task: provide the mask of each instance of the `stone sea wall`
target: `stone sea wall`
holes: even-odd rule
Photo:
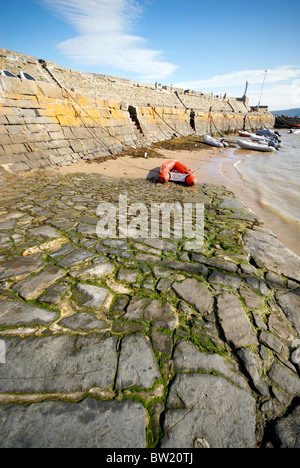
[[[0,76],[0,167],[2,171],[17,173],[58,165],[70,164],[75,161],[115,154],[127,149],[148,146],[155,142],[181,136],[211,134],[222,134],[226,132],[234,132],[240,129],[254,130],[264,127],[273,127],[274,117],[268,113],[251,113],[246,100],[220,97],[214,97],[190,90],[172,89],[168,87],[158,87],[107,76],[83,73],[65,69],[54,64],[13,52],[0,49],[0,67],[16,75],[16,77]],[[29,73],[36,81],[20,78],[21,71]]]

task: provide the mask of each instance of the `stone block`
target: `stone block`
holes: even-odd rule
[[[36,82],[30,81],[27,80],[23,81],[20,79],[12,79],[8,77],[1,77],[0,80],[0,84],[4,92],[8,94],[31,95],[37,95],[38,93]]]
[[[10,125],[21,125],[25,123],[25,121],[23,117],[16,115],[9,115],[8,114],[7,119]]]
[[[27,164],[23,163],[14,163],[10,165],[10,171],[14,173],[21,173],[26,172],[30,170],[30,168]]]
[[[257,344],[257,338],[249,319],[242,306],[241,302],[237,296],[225,292],[225,294],[218,296],[217,302],[218,306],[218,316],[227,342],[236,349],[245,346],[249,346],[253,344]]]
[[[116,388],[124,388],[133,386],[135,387],[152,388],[156,379],[161,379],[161,375],[151,346],[143,334],[138,333],[135,335],[125,336],[122,341],[121,351],[116,382]],[[140,359],[142,355],[144,359]]]
[[[0,144],[3,145],[10,145],[12,142],[10,138],[10,135],[6,134],[0,134]]]
[[[5,124],[5,125],[8,124],[8,121],[6,116],[4,115],[0,115],[0,123],[1,127],[0,128]]]
[[[250,394],[242,390],[220,376],[203,374],[178,374],[172,382],[168,397],[167,406],[168,410],[165,415],[164,427],[165,435],[161,442],[161,448],[165,449],[174,447],[189,448],[202,446],[213,448],[256,448],[255,428],[256,424],[255,401]]]
[[[6,145],[2,145],[5,152],[8,154],[12,153],[15,154],[23,153],[27,151],[27,149],[25,145],[20,143],[21,144],[14,144]]]
[[[4,422],[0,437],[0,448],[72,448],[133,449],[146,447],[145,414],[142,404],[136,401],[126,400],[119,402],[114,401],[108,402],[88,398],[76,404],[68,402],[48,401],[27,406],[19,405],[8,405],[0,407],[0,417]]]
[[[80,140],[76,140],[74,141],[70,141],[70,145],[73,151],[76,153],[80,151],[83,151],[84,148],[82,142]]]
[[[46,142],[51,140],[51,139],[50,135],[46,132],[45,131],[41,131],[37,133],[29,134],[27,137],[27,141],[30,143],[38,142],[42,141]]]
[[[10,137],[11,143],[16,144],[24,143],[28,143],[28,135],[19,133],[21,134],[14,134],[10,135]]]
[[[35,299],[48,287],[53,283],[65,275],[65,271],[54,266],[46,269],[44,271],[22,281],[13,286],[13,289],[18,293],[20,297],[27,300],[31,299]]]
[[[5,366],[0,366],[0,393],[15,393],[64,392],[87,391],[94,387],[108,388],[113,385],[117,362],[116,345],[116,337],[109,338],[104,340],[97,335],[81,336],[55,335],[57,336],[39,337],[33,336],[25,339],[17,338],[5,339],[8,359]],[[58,313],[43,309],[54,321]]]
[[[62,131],[58,131],[60,132],[49,132],[49,135],[52,140],[61,140],[65,139],[64,135]]]
[[[58,85],[50,83],[47,83],[39,81],[37,85],[39,93],[37,94],[42,94],[42,96],[54,99],[63,99],[63,92],[61,88]]]
[[[58,123],[57,119],[55,119],[51,117],[43,116],[45,117],[24,117],[26,125],[27,124],[49,124]]]

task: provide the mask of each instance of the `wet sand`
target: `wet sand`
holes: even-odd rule
[[[71,165],[54,168],[52,170],[59,174],[88,173],[101,174],[111,177],[120,178],[124,177],[129,178],[145,178],[158,177],[160,167],[163,163],[163,160],[177,159],[191,167],[197,176],[199,183],[213,183],[222,184],[226,183],[226,178],[221,171],[221,164],[226,158],[224,150],[216,148],[208,148],[207,150],[189,151],[182,151],[160,150],[161,157],[157,158],[137,158],[126,156],[108,160],[103,162],[91,162],[81,161]]]
[[[274,232],[281,241],[291,250],[298,255],[300,255],[300,250],[297,246],[299,238],[299,233],[294,231],[288,223],[282,223],[282,220],[273,215],[260,204],[255,195],[249,191],[235,166],[238,162],[251,156],[253,152],[231,148],[224,149],[209,147],[196,151],[182,151],[160,150],[161,158],[137,158],[126,156],[101,162],[90,162],[82,161],[74,164],[53,169],[55,173],[63,174],[86,173],[100,174],[116,178],[148,178],[158,177],[160,167],[164,160],[177,159],[188,165],[195,173],[199,183],[208,183],[224,185],[227,189],[232,191],[238,199],[244,203],[264,223],[266,228]]]

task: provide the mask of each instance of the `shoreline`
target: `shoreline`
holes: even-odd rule
[[[273,232],[281,242],[297,255],[300,256],[300,249],[296,248],[299,236],[296,228],[293,224],[283,220],[277,215],[271,212],[261,205],[258,198],[253,189],[245,184],[237,167],[240,163],[255,154],[250,151],[241,150],[233,148],[216,148],[208,146],[206,150],[202,148],[194,151],[186,150],[175,150],[159,149],[161,157],[155,158],[136,158],[129,156],[121,156],[115,159],[111,159],[101,162],[90,162],[82,161],[65,166],[50,169],[51,172],[64,175],[78,173],[91,173],[104,175],[115,178],[139,178],[150,179],[158,176],[160,167],[163,160],[178,159],[192,168],[196,175],[199,183],[208,183],[222,185],[229,190],[256,215],[266,228]]]

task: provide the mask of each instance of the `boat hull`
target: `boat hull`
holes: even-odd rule
[[[255,151],[268,152],[273,152],[277,150],[272,146],[269,146],[267,145],[254,142],[250,141],[247,141],[239,139],[237,142],[239,146],[243,149],[251,150]]]
[[[186,165],[179,161],[175,160],[170,160],[163,164],[160,169],[159,178],[160,183],[166,183],[172,180],[178,182],[184,182],[192,186],[197,184],[197,179],[195,175],[191,169]],[[172,177],[172,171],[174,171],[173,174],[179,173],[187,177]]]
[[[208,144],[208,145],[221,148],[225,146],[223,144],[220,140],[210,137],[212,136],[206,135],[203,138],[204,143]]]

